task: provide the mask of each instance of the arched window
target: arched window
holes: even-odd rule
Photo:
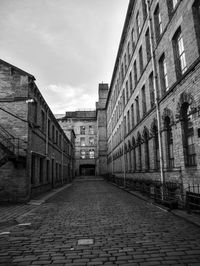
[[[132,162],[131,149],[131,144],[129,140],[128,143],[128,151],[129,161],[129,165],[128,163],[129,167],[128,171],[131,172],[132,168],[132,164],[131,160]]]
[[[187,166],[195,166],[196,164],[195,141],[194,143],[194,132],[192,118],[191,109],[188,103],[186,102],[182,104],[181,111],[182,124],[183,140],[183,148],[184,152],[185,164]]]
[[[137,143],[138,147],[138,160],[137,167],[138,171],[141,171],[142,167],[142,158],[141,143],[141,137],[139,133],[138,135]]]
[[[155,168],[158,169],[160,168],[160,162],[159,147],[158,132],[157,126],[155,124],[153,127],[154,143],[154,152],[155,164]]]
[[[149,170],[150,166],[149,157],[149,138],[148,131],[145,130],[144,135],[144,151],[145,155],[144,153],[145,157],[145,170]]]
[[[166,146],[167,150],[166,148],[167,158],[167,164],[168,168],[173,168],[174,166],[174,161],[173,144],[173,139],[171,123],[169,116],[166,116],[164,121],[166,132]]]
[[[135,144],[135,140],[133,136],[132,141],[132,147],[133,145],[132,154],[133,152],[132,160],[133,164],[132,162],[132,169],[134,173],[136,169],[136,153]]]
[[[198,47],[200,50],[200,2],[199,0],[195,0],[193,5],[192,8],[193,13],[194,25],[195,30],[196,34],[196,38],[198,43]]]
[[[124,154],[125,158],[125,170],[127,173],[128,168],[128,164],[127,151],[127,144],[125,144]]]

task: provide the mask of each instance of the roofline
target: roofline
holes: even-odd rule
[[[128,7],[124,24],[121,37],[120,40],[119,46],[115,63],[112,76],[111,81],[109,88],[108,95],[106,103],[106,109],[107,107],[108,101],[110,97],[111,91],[113,84],[115,76],[115,74],[117,70],[119,62],[119,60],[122,49],[125,39],[129,22],[132,14],[132,10],[135,3],[135,0],[129,0],[129,4]]]
[[[34,76],[27,72],[9,63],[1,59],[0,58],[0,63],[2,63],[6,64],[15,69],[30,77],[34,80],[36,80]]]

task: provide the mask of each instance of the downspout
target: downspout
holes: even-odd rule
[[[146,0],[147,7],[148,21],[150,36],[150,47],[152,58],[153,71],[154,75],[153,74],[154,91],[155,97],[156,113],[158,124],[158,138],[159,146],[160,164],[160,180],[162,184],[163,185],[165,181],[164,179],[163,160],[163,149],[162,145],[161,126],[161,121],[159,104],[158,99],[158,75],[156,62],[155,53],[154,42],[153,31],[153,27],[151,14],[150,9],[150,1],[148,0]],[[163,197],[163,188],[162,190],[162,199]]]
[[[124,123],[125,123],[124,116],[125,100],[125,96],[123,92],[122,96],[122,100],[123,114],[123,121],[122,119],[123,123],[122,123],[123,125],[123,156],[124,172],[124,188],[126,185],[126,167],[125,152],[125,129],[126,125]]]
[[[63,169],[64,171],[63,166],[63,153],[64,147],[63,134],[61,134],[61,145],[62,157],[61,161],[62,167],[62,175],[61,176],[62,180],[62,184],[63,186],[63,181],[64,173]]]

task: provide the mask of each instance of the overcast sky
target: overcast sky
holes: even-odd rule
[[[63,114],[67,111],[83,108],[95,108],[95,102],[97,101],[98,83],[104,82],[110,83],[123,26],[128,5],[129,0],[0,0],[0,58],[26,71],[35,76],[37,85],[42,94],[53,112]]]

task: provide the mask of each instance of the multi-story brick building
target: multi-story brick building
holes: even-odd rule
[[[97,130],[96,111],[84,111],[66,112],[65,116],[61,118],[58,118],[58,122],[66,134],[69,129],[74,130],[76,136],[75,145],[75,175],[96,175],[96,166],[97,144]]]
[[[188,184],[200,183],[200,0],[166,0],[162,1],[154,0],[130,0],[123,30],[106,104],[107,118],[108,164],[108,171],[122,178],[134,178],[164,180],[182,182],[185,188]]]
[[[73,176],[74,136],[72,131],[71,143],[65,134],[41,94],[34,81],[34,77],[26,72],[0,59],[0,201],[27,201],[33,196],[57,186],[61,185],[72,180]]]

